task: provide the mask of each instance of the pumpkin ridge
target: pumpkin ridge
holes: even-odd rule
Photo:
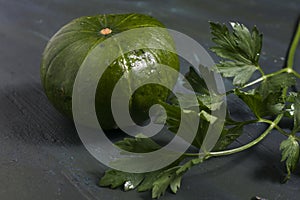
[[[121,24],[125,22],[127,21],[125,20],[129,20],[127,19],[137,14],[131,13],[133,14],[131,14],[125,18],[115,25],[113,26],[116,27],[117,27]]]
[[[88,39],[85,37],[79,40],[77,40],[69,44],[68,44],[64,47],[58,52],[57,52],[55,56],[52,57],[48,65],[47,64],[48,68],[47,66],[45,74],[44,76],[46,76],[42,79],[44,79],[43,83],[46,87],[47,77],[49,76],[47,76],[49,72],[50,68],[54,65],[52,65],[54,61],[60,54],[60,53],[69,47],[73,45],[78,42],[80,42],[85,39]]]
[[[89,22],[90,21],[84,20],[86,21],[82,21],[82,19],[80,20],[76,20],[78,21],[74,20],[75,23],[79,23],[83,22],[91,26],[96,28],[97,30],[99,27],[99,26]],[[96,17],[97,16],[86,16],[85,19]],[[99,20],[99,25],[101,25],[101,23]]]
[[[71,26],[75,25],[83,21],[81,20],[83,19],[78,20],[80,19],[75,19],[73,20],[69,23],[65,25],[52,36],[55,37],[59,36],[59,35],[64,33],[63,30],[68,27]],[[98,28],[99,27],[91,23],[84,21],[84,23],[86,23],[91,26],[92,26],[96,29],[95,32]],[[90,16],[86,16],[86,18],[88,17],[92,17]],[[67,32],[69,32],[68,30]]]
[[[103,16],[104,17],[104,21],[105,25],[102,24],[100,20],[100,17],[98,18],[101,26],[103,27],[107,27],[107,18],[105,13]]]
[[[53,61],[52,58],[49,64],[49,66],[47,69],[46,75],[48,75],[49,69],[50,68],[51,68],[52,65],[53,67],[52,63],[53,63],[55,58],[64,50],[72,45],[73,45],[77,42],[81,42],[83,39],[87,39],[88,38],[83,38],[80,40],[78,40],[70,44],[65,47],[60,51],[59,51],[58,55],[57,53],[54,59],[53,57]],[[102,37],[98,39],[97,39],[95,43],[96,44],[94,44],[90,47],[88,51],[84,57],[84,58],[81,63],[81,64],[85,61],[87,57],[94,48],[101,43],[104,38]],[[45,85],[46,87],[46,82],[47,82],[45,78]]]
[[[145,24],[141,25],[128,26],[129,28],[130,29],[135,29],[147,27],[156,27],[158,26],[154,26],[153,24]],[[158,27],[160,28],[165,28],[163,27]]]
[[[95,34],[96,33],[96,29],[94,33],[94,31],[83,31],[73,30],[69,30],[71,31],[63,32],[61,33],[56,36],[57,37],[64,36],[66,34],[75,32],[82,33],[91,33]]]

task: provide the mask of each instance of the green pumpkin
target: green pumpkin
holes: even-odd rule
[[[51,38],[44,51],[41,66],[41,76],[43,87],[48,98],[57,109],[64,114],[72,119],[72,94],[73,86],[78,70],[90,51],[100,43],[111,36],[133,28],[146,27],[165,27],[162,23],[155,19],[149,16],[141,14],[112,14],[110,15],[99,15],[79,18],[72,21],[63,27]],[[179,63],[178,56],[174,53],[153,49],[143,49],[136,51],[127,53],[115,61],[106,69],[99,82],[96,93],[95,102],[96,111],[101,127],[105,130],[116,128],[116,124],[113,118],[110,105],[112,92],[115,85],[123,74],[125,69],[131,69],[143,62],[153,62],[170,66],[177,70],[179,69]],[[169,93],[167,89],[158,85],[147,85],[138,89],[131,98],[129,109],[132,117],[137,123],[141,123],[148,118],[148,111],[151,106],[159,101],[165,101]],[[143,70],[135,70],[136,72],[143,76]],[[157,39],[154,34],[152,39]],[[149,55],[152,59],[149,61]],[[168,38],[172,43],[172,39]]]

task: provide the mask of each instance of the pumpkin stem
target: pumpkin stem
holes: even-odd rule
[[[108,28],[105,28],[103,29],[99,32],[103,35],[107,35],[111,33],[112,31],[112,30]]]

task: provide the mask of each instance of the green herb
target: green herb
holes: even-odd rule
[[[244,26],[238,23],[230,23],[233,29],[233,33],[230,33],[228,29],[225,25],[214,23],[210,23],[211,27],[212,35],[214,36],[212,40],[218,45],[210,49],[217,54],[220,58],[226,59],[226,61],[221,61],[217,66],[218,70],[225,77],[234,77],[233,82],[234,85],[244,85],[251,77],[253,73],[257,70],[262,71],[260,67],[258,66],[258,62],[262,45],[262,34],[259,33],[255,26],[251,32]]]
[[[291,172],[294,171],[299,160],[299,146],[298,142],[295,138],[294,136],[290,135],[289,137],[280,144],[280,150],[282,150],[282,160],[280,161],[285,161],[288,174],[286,178],[286,180],[290,178]]]
[[[280,70],[266,75],[259,63],[259,57],[261,53],[262,43],[262,35],[255,26],[251,31],[243,25],[238,23],[231,23],[231,31],[227,26],[217,23],[210,23],[211,32],[213,36],[212,40],[217,45],[210,49],[222,59],[214,70],[219,72],[225,77],[230,78],[235,88],[225,93],[228,95],[235,95],[243,101],[253,113],[254,119],[247,121],[234,121],[229,114],[227,114],[226,121],[220,137],[212,152],[200,153],[184,153],[177,161],[166,167],[157,171],[140,174],[127,173],[114,170],[108,170],[100,181],[100,186],[109,186],[113,188],[120,186],[124,187],[125,191],[137,188],[139,192],[150,190],[152,191],[152,198],[158,198],[164,194],[168,186],[174,194],[179,190],[183,174],[196,165],[206,162],[209,158],[234,154],[250,148],[258,143],[271,133],[279,133],[287,137],[278,146],[282,152],[282,160],[286,165],[287,174],[285,181],[289,179],[293,171],[297,167],[299,159],[299,144],[300,138],[296,135],[300,130],[300,93],[294,92],[289,92],[295,84],[297,78],[300,78],[300,74],[293,69],[294,62],[293,62],[300,36],[300,23],[298,25],[288,53],[286,66]],[[202,78],[192,69],[186,74],[186,78],[192,86],[196,93],[199,104],[199,114],[191,109],[194,106],[192,102],[183,102],[182,107],[179,106],[176,98],[171,97],[167,103],[162,103],[167,112],[167,125],[170,131],[176,133],[181,119],[180,115],[182,111],[199,116],[200,120],[197,134],[195,139],[192,144],[195,148],[200,148],[206,133],[209,124],[215,117],[211,115],[211,111],[215,108],[218,101],[214,101],[225,94],[215,95],[212,99]],[[159,145],[149,138],[138,138],[127,138],[116,143],[117,146],[125,150],[136,152],[148,152],[160,149]],[[232,149],[228,149],[228,146],[238,138],[243,133],[244,125],[259,123],[269,124],[264,132],[254,140],[242,146]],[[279,122],[285,118],[287,118],[294,121],[294,125],[288,130],[280,127]],[[260,77],[253,81],[253,75],[257,70],[260,75]]]

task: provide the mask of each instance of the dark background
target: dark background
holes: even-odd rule
[[[78,137],[73,123],[64,117],[53,108],[47,99],[41,87],[39,72],[42,51],[50,37],[63,25],[67,23],[72,19],[81,16],[108,13],[119,13],[138,12],[152,15],[160,20],[169,28],[180,31],[194,38],[207,49],[211,45],[208,21],[217,21],[222,22],[237,21],[250,26],[256,25],[264,34],[263,50],[261,60],[261,64],[267,72],[278,70],[283,64],[286,52],[300,8],[300,2],[296,0],[279,1],[267,0],[261,1],[257,0],[243,1],[233,0],[223,1],[219,0],[203,1],[194,0],[186,1],[173,0],[161,1],[143,1],[121,0],[112,1],[96,0],[81,1],[77,0],[0,0],[0,199],[109,199],[150,199],[150,192],[138,193],[134,191],[124,193],[120,189],[114,190],[98,187],[96,184],[104,171],[104,167],[99,163],[85,150]],[[300,171],[298,170],[287,184],[280,184],[280,180],[285,172],[285,167],[280,161],[279,145],[282,137],[275,132],[260,144],[248,151],[235,155],[211,160],[201,165],[196,167],[184,176],[181,189],[176,195],[167,192],[163,199],[193,199],[214,200],[218,199],[239,200],[249,199],[257,195],[272,200],[300,199]],[[237,141],[236,145],[244,143],[263,130],[264,126],[248,127],[246,135]],[[235,103],[237,108],[242,107],[239,103]],[[299,58],[297,62],[299,68]]]

